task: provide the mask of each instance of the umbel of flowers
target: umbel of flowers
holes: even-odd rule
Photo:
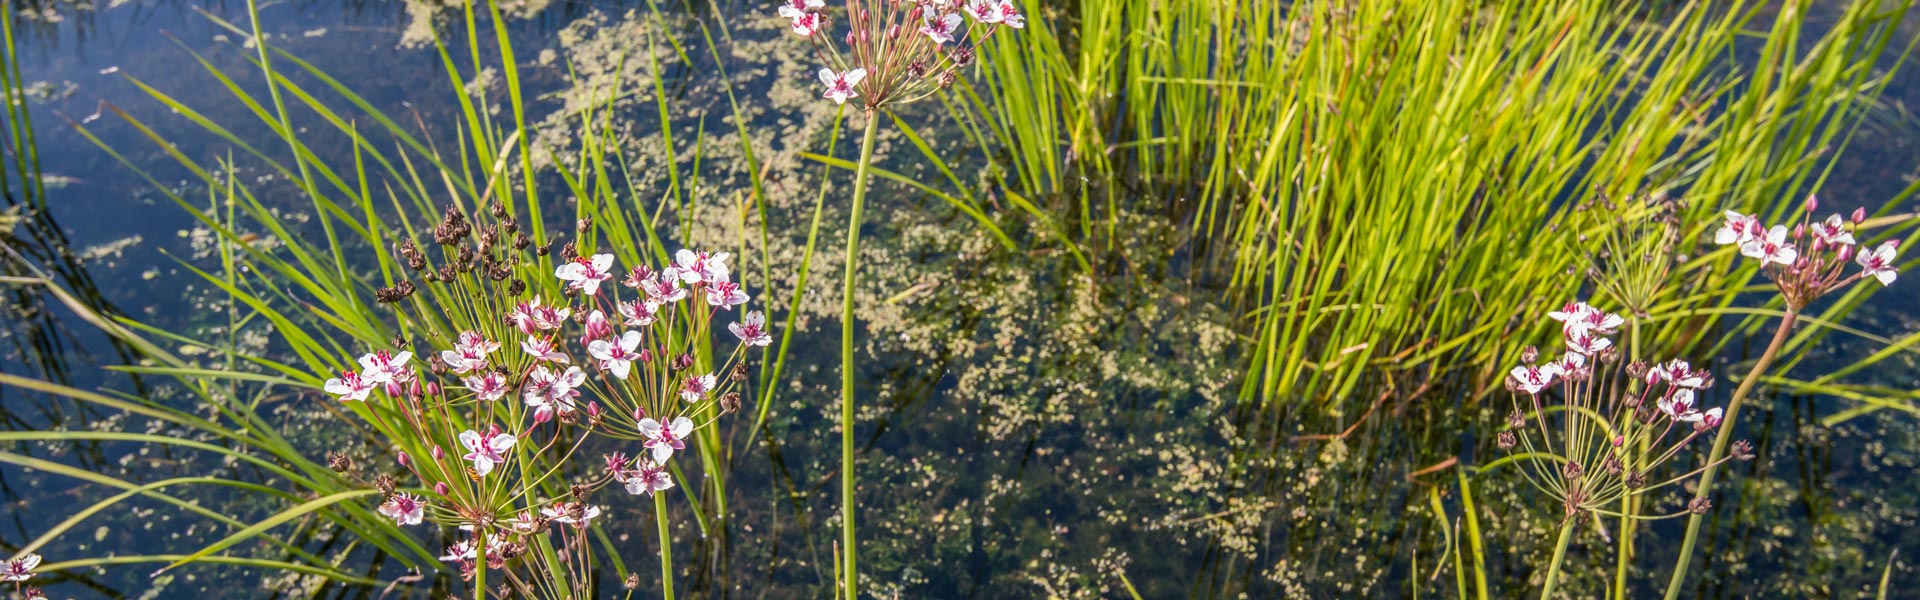
[[[1626,362],[1611,338],[1626,320],[1580,301],[1545,315],[1561,324],[1563,355],[1543,361],[1537,348],[1525,349],[1521,364],[1512,368],[1505,383],[1513,398],[1506,429],[1497,433],[1496,444],[1526,468],[1528,482],[1559,503],[1560,535],[1542,597],[1550,597],[1573,530],[1582,518],[1591,518],[1600,532],[1599,516],[1658,519],[1706,511],[1705,499],[1694,500],[1685,511],[1663,516],[1644,517],[1618,512],[1622,498],[1652,493],[1685,481],[1726,460],[1752,458],[1752,447],[1745,442],[1736,443],[1732,457],[1716,457],[1705,466],[1674,475],[1661,468],[1723,424],[1722,408],[1703,408],[1699,394],[1713,385],[1714,375],[1678,359],[1661,362]]]
[[[519,596],[586,596],[590,578],[578,566],[593,564],[586,530],[603,512],[594,492],[611,485],[633,495],[653,495],[657,517],[665,527],[665,491],[675,486],[668,465],[700,431],[739,408],[746,353],[771,342],[762,314],[751,311],[727,321],[750,297],[731,277],[728,254],[682,250],[663,265],[636,264],[617,272],[612,254],[579,252],[570,243],[549,263],[545,247],[535,249],[500,210],[478,236],[453,209],[434,234],[446,261],[436,268],[414,244],[401,243],[399,258],[427,280],[423,285],[383,287],[379,299],[400,308],[400,323],[435,346],[418,358],[404,341],[360,356],[356,366],[327,381],[324,388],[392,439],[403,478],[382,474],[370,482],[384,494],[378,511],[406,527],[432,522],[462,531],[441,556],[474,583],[477,598],[487,592],[489,570],[497,572],[501,589]],[[634,458],[621,451],[607,456],[587,481],[566,482],[561,479],[593,436],[633,442]],[[550,295],[528,292],[524,277],[547,277]],[[671,595],[670,554],[662,537],[663,586]],[[724,355],[710,349],[715,336],[735,341]],[[715,323],[726,323],[727,335],[715,332]]]

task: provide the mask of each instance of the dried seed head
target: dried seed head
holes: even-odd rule
[[[521,280],[515,279],[509,283],[506,292],[509,296],[518,296],[525,292],[526,288],[526,284]]]
[[[1578,480],[1584,473],[1582,466],[1578,461],[1569,461],[1563,465],[1563,476],[1569,480]]]
[[[1533,345],[1527,345],[1521,354],[1520,359],[1523,364],[1530,365],[1534,364],[1538,360],[1539,354],[1539,349]]]
[[[1649,370],[1649,365],[1643,361],[1633,361],[1626,366],[1625,371],[1628,376],[1635,379],[1641,379],[1645,377]]]
[[[1502,431],[1496,435],[1496,441],[1499,448],[1503,450],[1511,450],[1517,443],[1517,437],[1515,433],[1511,431]]]
[[[1609,476],[1619,476],[1624,466],[1622,461],[1617,457],[1609,456],[1603,463],[1603,468]]]
[[[409,281],[403,280],[390,287],[379,288],[374,291],[375,298],[378,303],[395,303],[406,298],[415,292],[415,286]],[[429,271],[429,277],[433,276]]]
[[[327,452],[326,457],[329,468],[337,473],[345,473],[353,468],[353,463],[351,459],[343,453],[337,452]]]
[[[1522,429],[1525,425],[1524,415],[1516,408],[1508,416],[1507,421],[1510,428],[1514,430]]]
[[[1731,454],[1736,460],[1747,461],[1752,460],[1755,456],[1754,449],[1751,443],[1745,440],[1739,440],[1733,443],[1731,450]]]
[[[748,371],[745,364],[736,364],[731,371],[730,376],[730,381],[737,383],[746,381],[748,377]]]
[[[684,370],[692,367],[695,360],[691,354],[683,353],[675,358],[671,366],[673,370]]]
[[[1630,489],[1638,489],[1644,487],[1646,482],[1644,474],[1638,471],[1629,471],[1624,480],[1625,485]]]
[[[738,411],[741,405],[741,395],[737,392],[729,392],[720,398],[719,402],[719,406],[724,414],[729,414]]]
[[[593,219],[591,215],[578,220],[576,224],[576,232],[580,234],[585,234],[592,229],[593,223]]]
[[[627,590],[631,591],[637,589],[640,584],[640,577],[638,573],[631,573],[623,580],[623,587]]]
[[[374,484],[376,489],[380,491],[384,497],[393,493],[397,485],[397,481],[392,476],[382,473],[375,477]]]
[[[563,245],[560,256],[561,261],[572,262],[580,257],[576,243],[570,241]]]
[[[1688,503],[1688,510],[1692,513],[1698,515],[1705,514],[1711,507],[1711,502],[1705,498],[1696,498]]]

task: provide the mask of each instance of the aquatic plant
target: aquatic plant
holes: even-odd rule
[[[1704,512],[1708,505],[1697,499],[1685,512],[1648,518],[1612,508],[1630,506],[1622,501],[1679,484],[1730,458],[1720,458],[1704,467],[1669,477],[1658,471],[1699,437],[1721,426],[1722,408],[1701,409],[1697,394],[1713,385],[1713,375],[1678,359],[1662,362],[1628,361],[1610,339],[1627,320],[1579,301],[1545,315],[1562,326],[1563,356],[1542,362],[1538,348],[1529,347],[1522,355],[1522,364],[1511,368],[1505,381],[1513,399],[1506,429],[1497,433],[1496,444],[1526,466],[1527,481],[1560,505],[1559,535],[1540,597],[1552,597],[1573,531],[1584,520],[1591,519],[1599,532],[1606,533],[1599,517],[1655,519]],[[1734,458],[1752,458],[1752,448],[1744,442],[1735,445]]]
[[[710,351],[718,316],[750,301],[727,265],[730,254],[680,250],[666,266],[632,265],[616,285],[613,254],[595,253],[592,219],[583,219],[552,262],[547,259],[552,241],[537,247],[506,208],[496,204],[476,224],[454,206],[430,232],[438,258],[407,237],[396,244],[397,259],[421,280],[401,279],[374,292],[379,302],[394,306],[400,330],[391,348],[360,355],[358,367],[327,381],[323,387],[394,446],[397,461],[413,478],[401,482],[382,474],[371,482],[382,494],[379,511],[405,526],[428,520],[469,532],[441,556],[472,582],[476,599],[486,597],[490,569],[505,577],[503,588],[523,597],[590,597],[593,554],[587,530],[603,509],[591,503],[595,490],[618,483],[631,495],[651,495],[658,524],[663,594],[674,597],[666,490],[674,487],[669,461],[697,431],[706,432],[719,416],[739,410],[746,351],[770,344],[761,314],[753,311],[728,326],[737,344],[721,358]],[[602,471],[588,480],[567,483],[567,474],[580,470],[582,449],[593,436],[641,442],[644,452],[608,454]],[[529,292],[528,280],[550,263],[564,296],[547,300]],[[425,358],[424,372],[410,361],[415,338],[440,351]],[[637,244],[637,240],[612,240],[608,244]]]
[[[1730,445],[1730,432],[1754,386],[1767,374],[1803,312],[1819,298],[1857,283],[1877,287],[1889,286],[1896,280],[1898,239],[1888,239],[1870,247],[1859,242],[1868,219],[1865,210],[1857,209],[1846,219],[1835,213],[1819,221],[1812,220],[1819,207],[1818,197],[1809,195],[1802,205],[1798,220],[1791,229],[1781,224],[1766,226],[1758,216],[1727,210],[1724,223],[1714,234],[1714,244],[1737,247],[1740,255],[1760,262],[1760,271],[1772,282],[1785,308],[1766,347],[1730,398],[1724,416],[1727,426],[1717,433],[1690,504],[1705,507],[1715,482],[1716,470],[1728,452],[1740,453],[1740,445]],[[1690,517],[1665,594],[1667,600],[1677,598],[1688,571],[1705,511],[1700,509]]]
[[[810,39],[824,64],[817,76],[827,88],[822,97],[841,105],[854,98],[865,115],[860,157],[857,163],[846,232],[845,267],[841,321],[841,392],[840,396],[841,462],[841,595],[850,600],[858,597],[858,584],[853,427],[855,398],[854,301],[863,213],[881,112],[891,115],[890,108],[920,100],[954,84],[961,70],[976,61],[976,50],[1002,27],[1023,28],[1025,20],[1011,0],[969,0],[963,5],[945,0],[845,0],[846,35],[838,38],[821,31],[828,28],[824,0],[787,0],[776,12],[789,20],[794,34]]]

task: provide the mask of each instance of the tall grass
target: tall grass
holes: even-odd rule
[[[1598,199],[1664,194],[1688,199],[1687,222],[1704,229],[1723,208],[1778,216],[1791,200],[1819,188],[1898,61],[1888,45],[1908,3],[1853,2],[1825,35],[1811,39],[1801,18],[1810,2],[1762,3],[1682,3],[1670,8],[1593,0],[1519,2],[1358,0],[1349,2],[1087,0],[1072,14],[1055,14],[1054,31],[994,41],[1025,61],[993,62],[986,85],[963,96],[998,103],[985,129],[1004,152],[1009,185],[1028,195],[1055,194],[1054,212],[1097,246],[1104,220],[1111,228],[1115,187],[1191,225],[1197,275],[1214,278],[1248,319],[1253,351],[1241,394],[1252,407],[1347,399],[1384,372],[1414,370],[1435,378],[1458,376],[1486,392],[1513,350],[1484,341],[1538,333],[1517,319],[1564,295],[1588,261],[1576,237],[1571,207]],[[1729,298],[1683,289],[1657,302],[1724,310]],[[1728,253],[1701,254],[1684,267],[1695,274],[1726,270]],[[1061,169],[1079,169],[1099,186],[1066,182]],[[1731,290],[1753,277],[1737,270]]]

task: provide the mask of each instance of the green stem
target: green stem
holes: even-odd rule
[[[1569,517],[1563,520],[1555,549],[1543,587],[1540,598],[1546,600],[1552,597],[1553,592],[1557,586],[1559,574],[1577,522],[1577,518]]]
[[[654,496],[660,548],[661,568],[661,582],[664,600],[670,600],[674,599],[672,562],[671,558],[669,520],[668,522],[666,495],[660,492],[654,492]]]
[[[1709,497],[1721,459],[1726,455],[1736,418],[1743,402],[1769,367],[1784,344],[1798,316],[1798,310],[1789,306],[1768,346],[1736,390],[1728,404],[1723,421],[1718,428],[1713,446],[1699,480],[1694,500],[1698,501]],[[1686,576],[1689,564],[1704,517],[1703,512],[1689,516],[1687,529],[1664,598],[1668,600],[1675,600]]]
[[[877,132],[877,114],[868,109],[860,158],[855,176],[855,185],[848,223],[843,294],[841,369],[842,373],[840,425],[841,429],[842,539],[844,571],[842,586],[846,600],[857,600],[857,583],[855,518],[854,427],[854,298],[862,213]]]
[[[1621,514],[1618,525],[1616,553],[1616,568],[1612,598],[1625,598],[1628,573],[1632,562],[1633,548],[1634,521],[1639,506],[1637,494],[1625,494],[1620,499],[1620,508]],[[1638,363],[1642,360],[1640,326],[1640,320],[1637,318],[1629,322],[1629,363]],[[1630,458],[1636,460],[1646,452],[1646,441],[1643,437],[1635,446],[1636,455]]]

